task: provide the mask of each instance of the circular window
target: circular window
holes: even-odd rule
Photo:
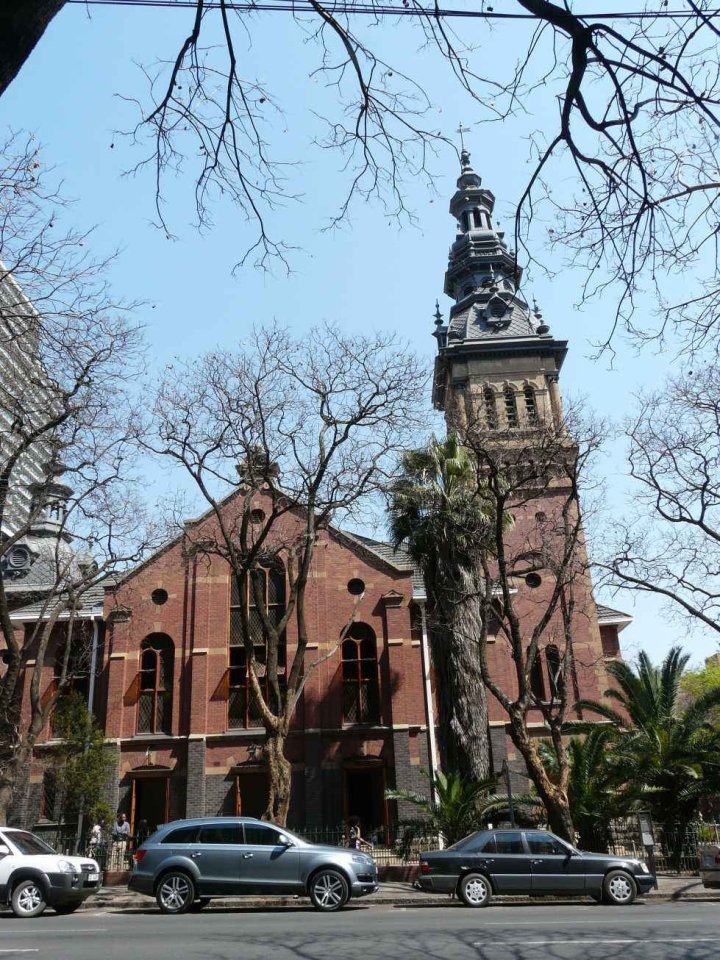
[[[261,509],[252,509],[249,515],[250,523],[254,525],[262,524],[265,518],[265,512]]]
[[[547,517],[546,513],[542,511],[538,511],[535,515],[535,519],[538,523],[542,523],[546,521]]]
[[[365,592],[365,584],[363,580],[358,578],[353,578],[348,582],[347,587],[349,593],[354,596],[358,596]]]
[[[538,573],[532,572],[525,577],[525,581],[527,585],[531,588],[537,588],[542,584],[542,579]]]
[[[161,588],[158,588],[153,591],[151,595],[151,599],[153,603],[157,605],[161,605],[165,604],[168,599],[168,594],[166,590]]]

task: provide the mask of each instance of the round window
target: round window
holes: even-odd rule
[[[531,572],[525,577],[525,581],[527,585],[531,588],[537,588],[541,586],[542,580],[539,574],[535,572]]]
[[[347,587],[349,593],[354,596],[358,596],[365,592],[365,584],[363,580],[358,578],[353,578],[348,582]]]
[[[166,603],[168,599],[168,594],[166,590],[162,588],[157,588],[152,592],[151,597],[152,602],[157,605],[162,605]]]
[[[539,511],[535,514],[535,518],[538,523],[544,523],[547,519],[547,514],[543,511]]]
[[[249,515],[250,523],[254,525],[262,524],[265,518],[265,512],[261,509],[252,509]]]

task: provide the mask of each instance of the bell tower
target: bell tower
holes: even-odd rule
[[[446,324],[436,304],[434,335],[438,345],[433,388],[434,407],[444,411],[448,428],[467,426],[470,420],[476,429],[491,431],[528,431],[544,424],[559,427],[562,415],[558,378],[567,350],[567,342],[555,340],[536,305],[531,309],[518,289],[522,271],[493,220],[495,197],[471,166],[469,151],[461,150],[461,172],[449,209],[456,221],[456,238],[450,249],[444,290],[454,301]]]

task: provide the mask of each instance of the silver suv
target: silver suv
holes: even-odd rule
[[[316,910],[329,912],[341,909],[351,897],[360,897],[374,892],[378,888],[377,867],[372,857],[356,850],[314,845],[272,824],[252,818],[208,818],[176,821],[161,827],[135,851],[133,872],[129,882],[130,889],[156,898],[161,911],[167,915],[202,909],[213,897],[253,895],[309,895]]]

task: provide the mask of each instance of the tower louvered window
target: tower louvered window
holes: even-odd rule
[[[498,417],[495,393],[490,387],[485,387],[483,391],[483,398],[487,428],[493,430],[498,428]]]
[[[267,637],[258,603],[262,603],[266,619],[271,626],[278,627],[285,613],[286,605],[286,591],[285,572],[281,565],[273,568],[260,568],[253,572],[254,582],[245,599],[246,609],[257,674],[264,697],[275,712],[279,707],[267,675]],[[248,665],[248,658],[242,622],[242,611],[237,581],[233,576],[231,594],[228,683],[228,725],[230,729],[257,727],[263,726],[260,711],[252,695]],[[278,645],[277,679],[281,697],[284,692],[286,681],[286,643],[283,635]]]
[[[172,642],[169,637],[162,635],[155,635],[145,639],[142,644],[141,653],[137,721],[137,733],[171,733],[172,686],[174,650]]]
[[[538,415],[536,397],[534,388],[530,385],[526,385],[523,391],[526,415],[529,424],[534,425],[538,423]]]
[[[379,721],[380,714],[377,653],[376,638],[371,628],[367,624],[358,623],[353,625],[347,639],[343,642],[342,653],[343,699],[343,722],[348,723],[370,723]]]
[[[506,421],[508,428],[512,429],[518,427],[518,413],[515,393],[510,386],[506,386],[503,394],[504,398]]]

